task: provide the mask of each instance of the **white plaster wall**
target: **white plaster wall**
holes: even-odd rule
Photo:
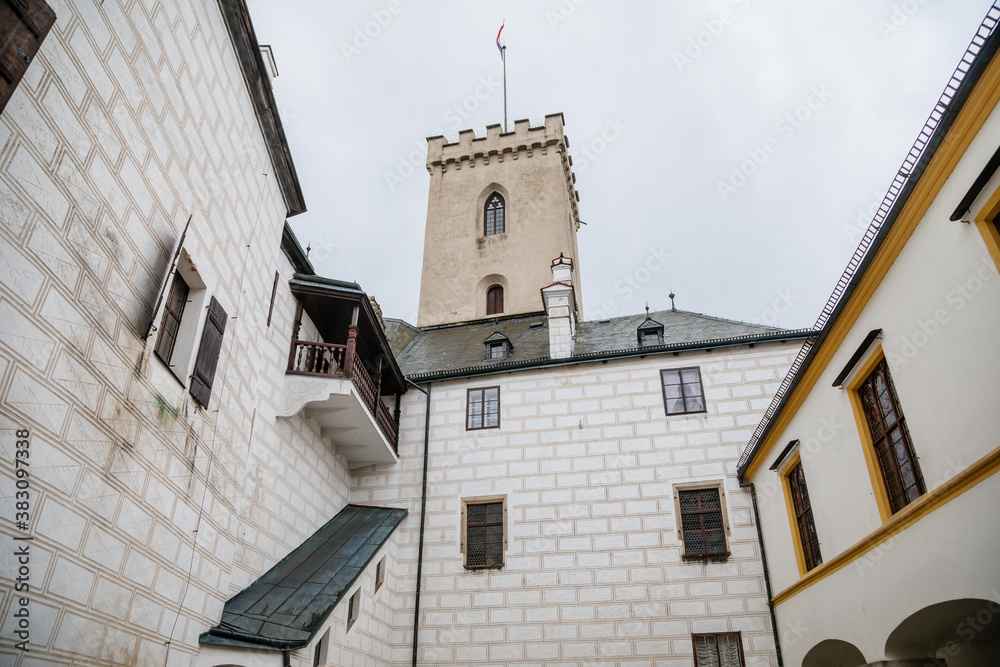
[[[994,340],[1000,325],[1000,276],[976,227],[947,220],[995,148],[1000,131],[1000,115],[995,110],[928,210],[798,412],[784,430],[753,480],[758,491],[765,543],[775,594],[798,580],[791,531],[777,473],[766,470],[787,442],[796,438],[802,441],[802,460],[824,560],[828,561],[882,525],[847,391],[830,386],[870,329],[883,329],[882,344],[928,492],[935,489],[996,448],[1000,417],[996,409],[996,374],[1000,361]],[[868,603],[888,598],[903,617],[920,609],[900,597],[896,577],[865,577],[857,599],[849,595],[830,596],[829,591],[858,585],[854,570],[849,566],[778,607],[785,620],[795,616],[788,610],[824,606],[824,624],[817,622],[800,642],[808,648],[824,638],[852,639],[858,624],[858,599]],[[961,588],[966,577],[978,577],[985,583],[995,568],[964,573],[955,567],[933,569],[925,547],[917,552],[895,548],[885,560],[900,568],[916,568],[922,574],[913,581],[935,580],[929,590],[943,594]],[[964,497],[949,503],[948,512],[963,530],[963,550],[996,553],[996,537],[976,529],[987,516],[985,509],[974,509]],[[924,534],[924,523],[939,525],[942,508],[903,533]],[[995,177],[974,205],[974,216],[1000,183]],[[987,506],[996,505],[995,486],[994,493]],[[865,653],[871,661],[882,657]],[[959,513],[952,506],[969,508]]]
[[[13,516],[13,434],[17,428],[31,428],[31,656],[52,665],[190,664],[198,652],[198,635],[218,622],[223,603],[305,539],[346,503],[350,473],[309,424],[300,419],[276,420],[294,310],[287,282],[293,270],[279,248],[285,210],[263,142],[217,2],[52,2],[59,18],[0,119],[0,499],[6,516]],[[138,324],[155,295],[169,253],[189,216],[193,216],[186,243],[208,287],[230,314],[209,411],[195,407],[183,386],[143,350]],[[0,664],[27,664],[12,646],[13,527],[4,521],[0,530]],[[265,323],[275,269],[282,274],[271,327]]]
[[[542,664],[691,665],[691,632],[741,631],[749,665],[776,665],[749,492],[740,489],[735,477],[736,458],[800,346],[791,343],[593,363],[443,382],[432,386],[427,515],[420,639],[420,664]],[[391,664],[409,664],[419,522],[425,398],[413,390],[403,397],[399,467],[375,467],[355,472],[351,502],[410,506],[411,515],[399,529],[401,597],[395,618],[396,637]],[[733,556],[721,563],[682,561],[673,512],[672,484],[696,480],[725,480]],[[509,542],[502,571],[465,571],[459,549],[461,498],[497,494],[508,496]],[[660,368],[700,366],[708,403],[707,414],[665,417],[659,374]],[[473,431],[465,430],[466,389],[500,384],[501,390],[501,429]]]

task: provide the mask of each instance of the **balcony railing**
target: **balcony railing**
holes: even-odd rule
[[[380,398],[378,385],[372,378],[354,351],[343,345],[307,341],[293,340],[289,361],[288,373],[350,378],[363,402],[374,417],[383,434],[398,454],[398,424],[391,411]]]

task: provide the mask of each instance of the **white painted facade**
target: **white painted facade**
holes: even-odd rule
[[[692,632],[740,632],[748,666],[776,665],[763,573],[749,492],[739,487],[735,475],[736,458],[801,345],[791,341],[740,347],[513,372],[432,383],[427,510],[422,589],[419,664],[450,665],[692,665]],[[399,529],[401,567],[396,620],[399,638],[411,631],[424,433],[425,396],[413,390],[404,396],[398,467],[379,466],[355,476],[350,502],[410,507],[410,517]],[[674,485],[695,481],[724,484],[731,556],[721,563],[682,560],[674,506]],[[503,569],[492,571],[465,570],[461,550],[463,500],[504,497],[509,521]],[[659,369],[700,366],[708,405],[706,414],[665,416]],[[466,430],[466,397],[468,388],[500,386],[500,429]],[[412,646],[402,642],[393,649],[394,664],[407,664]]]
[[[213,0],[176,3],[67,2],[52,2],[58,19],[0,118],[0,493],[5,514],[0,531],[0,663],[7,665],[188,665],[196,662],[199,635],[218,622],[223,603],[299,544],[346,504],[352,480],[347,464],[301,414],[278,420],[295,306],[288,284],[294,269],[280,248],[286,208],[219,4]],[[186,312],[196,316],[178,343],[180,362],[172,373],[151,353],[156,334],[144,345],[141,324],[166,270],[167,261],[190,215],[182,265],[193,291]],[[30,428],[30,653],[17,649],[16,536],[24,535],[13,526],[15,432]],[[208,411],[195,405],[186,389],[210,296],[216,297],[230,315]],[[392,573],[379,601],[351,632],[363,640],[350,649],[370,661],[388,660],[390,594],[396,578]],[[280,275],[270,327],[267,320],[275,271]],[[297,665],[311,659],[304,651],[294,655]],[[385,546],[393,562],[396,543]]]
[[[986,111],[962,111],[982,114],[986,121],[974,136],[952,133],[943,144],[948,147],[970,141],[898,253],[800,405],[789,411],[790,419],[774,430],[773,443],[750,478],[755,485],[785,665],[856,665],[888,660],[892,664],[995,665],[1000,655],[997,614],[1000,610],[1000,538],[992,515],[1000,497],[1000,475],[996,475],[999,425],[996,377],[1000,362],[995,336],[1000,327],[1000,275],[981,225],[948,220],[997,147],[1000,131],[996,92],[983,93],[982,87],[996,84],[995,66],[980,85]],[[851,387],[879,347],[887,362],[927,490],[925,495],[888,518],[879,512],[878,481],[870,474],[863,443],[864,422],[857,422],[851,404]],[[797,439],[823,559],[812,578],[802,575],[796,559],[794,532],[781,486],[782,469],[768,471],[787,442]],[[964,219],[981,219],[996,200],[1000,176],[993,174]],[[871,330],[881,329],[883,334],[868,347],[841,388],[830,386]]]

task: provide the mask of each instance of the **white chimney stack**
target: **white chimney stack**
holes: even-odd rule
[[[575,342],[576,308],[575,292],[572,282],[572,259],[566,257],[561,253],[559,258],[553,260],[551,267],[553,283],[541,290],[546,313],[548,318],[549,344],[550,359],[568,358],[573,355]]]

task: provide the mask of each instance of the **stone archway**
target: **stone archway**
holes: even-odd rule
[[[803,658],[802,667],[859,667],[866,664],[866,660],[860,650],[850,643],[842,640],[834,639],[829,639],[820,642],[810,650]]]
[[[885,655],[889,660],[926,659],[936,666],[961,667],[994,667],[1000,654],[1000,603],[991,600],[966,598],[937,603],[926,607],[908,616],[890,633],[885,646]]]

